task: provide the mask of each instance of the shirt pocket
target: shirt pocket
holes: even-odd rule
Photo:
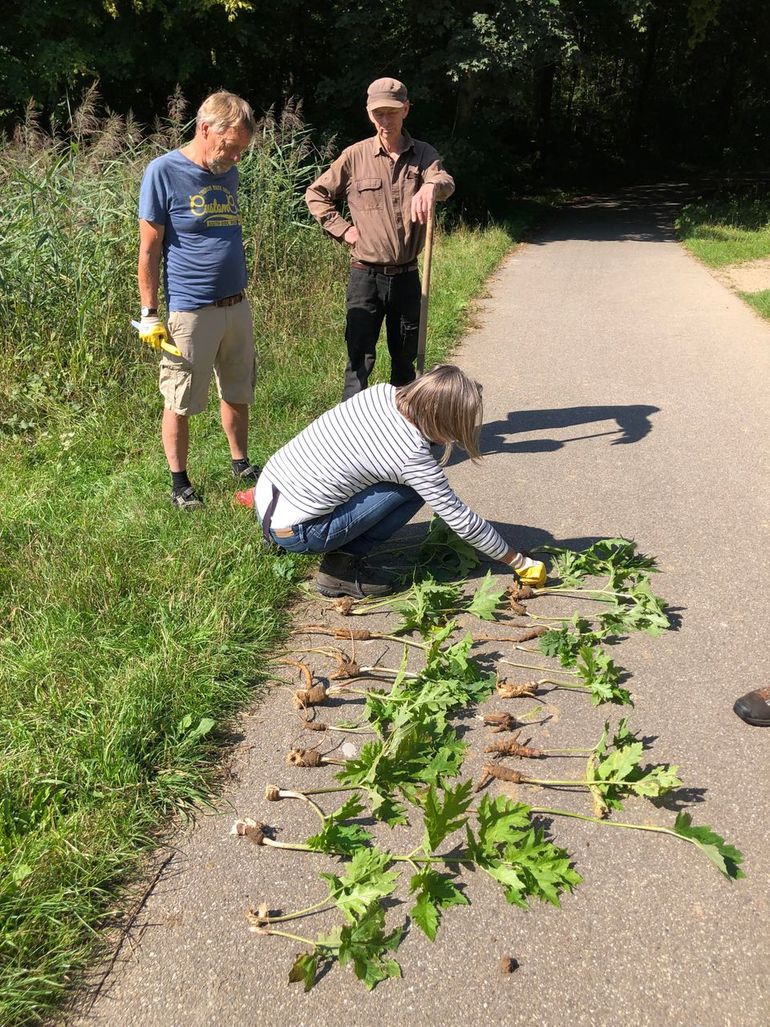
[[[381,178],[362,178],[354,180],[355,197],[354,202],[357,208],[363,210],[381,210],[383,206],[383,186]]]
[[[421,170],[418,166],[408,166],[405,172],[403,180],[403,193],[404,199],[408,204],[423,185],[423,178]]]

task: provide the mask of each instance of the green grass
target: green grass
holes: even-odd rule
[[[685,205],[677,221],[677,230],[686,247],[707,266],[717,268],[732,264],[770,257],[770,197],[738,195],[712,201]]]
[[[233,507],[228,455],[213,403],[193,422],[191,473],[205,493],[206,506],[191,516],[170,508],[167,472],[159,441],[160,404],[154,355],[140,347],[127,324],[135,309],[135,200],[140,170],[151,154],[173,141],[173,123],[164,139],[141,143],[119,126],[59,146],[35,134],[25,150],[7,146],[0,152],[0,180],[6,197],[0,350],[0,799],[0,1020],[5,1026],[40,1022],[68,991],[101,944],[104,926],[121,918],[123,885],[141,872],[143,857],[172,812],[191,808],[211,795],[231,716],[261,694],[266,656],[285,630],[285,606],[310,563],[306,558],[266,555],[251,515]],[[280,124],[266,127],[263,144],[243,165],[243,191],[261,374],[252,421],[250,456],[261,461],[340,395],[343,365],[344,250],[327,241],[304,214],[300,187],[315,170],[303,128],[286,115]],[[427,363],[444,358],[467,322],[470,300],[539,208],[522,206],[518,225],[457,228],[437,234]]]
[[[738,294],[763,317],[770,320],[770,290],[765,290],[753,293],[741,292]]]

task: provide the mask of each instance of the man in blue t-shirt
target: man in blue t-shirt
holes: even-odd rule
[[[238,205],[238,160],[253,138],[255,123],[252,109],[243,99],[222,90],[207,97],[197,112],[195,137],[188,145],[152,160],[142,179],[139,204],[140,239],[138,277],[141,306],[140,335],[172,343],[180,355],[164,351],[160,369],[160,389],[165,405],[162,422],[162,440],[172,479],[171,501],[176,507],[190,509],[203,503],[188,477],[189,417],[205,409],[212,373],[216,374],[222,425],[230,447],[234,478],[254,485],[260,470],[247,458],[248,408],[254,399],[255,357],[251,312],[245,293],[247,278],[241,216]],[[163,263],[163,283],[168,313],[167,326],[157,317],[161,259]]]

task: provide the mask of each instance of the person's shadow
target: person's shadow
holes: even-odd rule
[[[605,436],[615,436],[610,445],[631,444],[643,439],[652,429],[651,415],[659,411],[659,407],[648,405],[607,406],[587,406],[534,410],[512,411],[505,418],[485,424],[481,431],[481,453],[520,452],[546,452],[559,450],[567,443]],[[618,427],[606,431],[582,433],[566,438],[539,438],[514,441],[511,436],[534,432],[542,432],[604,421],[614,421]],[[465,455],[456,450],[460,462]]]

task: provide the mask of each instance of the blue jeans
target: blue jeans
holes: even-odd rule
[[[376,546],[386,541],[412,518],[424,503],[412,487],[384,482],[364,490],[322,517],[292,526],[293,536],[277,536],[271,531],[271,536],[277,545],[289,552],[304,553],[319,553],[340,550],[359,556],[367,554]]]

